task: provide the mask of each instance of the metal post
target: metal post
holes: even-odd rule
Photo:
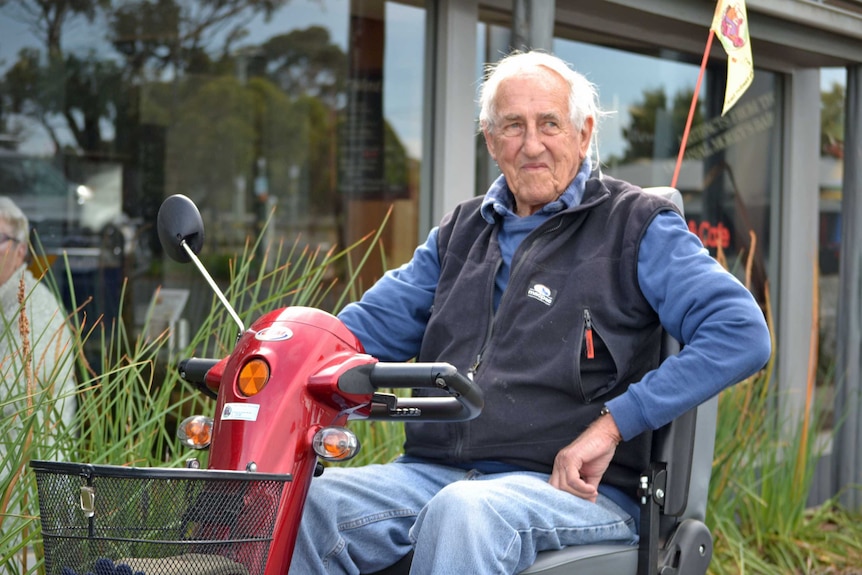
[[[512,36],[511,47],[519,50],[540,49],[550,52],[552,48],[555,11],[555,0],[514,0],[513,7]]]
[[[862,370],[862,275],[862,195],[862,65],[847,67],[847,83],[845,107],[844,170],[841,211],[842,225],[839,291],[837,315],[837,333],[835,414],[837,430],[833,449],[835,485],[835,493],[843,491],[840,502],[853,511],[862,508],[862,494],[856,486],[862,484],[862,419],[862,382],[859,377]]]

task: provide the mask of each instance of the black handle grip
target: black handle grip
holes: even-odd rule
[[[465,421],[478,417],[484,405],[483,391],[449,363],[390,363],[380,362],[349,371],[339,378],[339,388],[350,393],[372,393],[381,388],[404,388],[437,389],[449,396],[397,398],[395,402],[375,403],[368,419],[377,420]]]
[[[221,359],[201,358],[190,358],[179,361],[177,369],[180,375],[183,379],[189,382],[199,384],[205,383],[206,376],[209,370],[221,361]]]

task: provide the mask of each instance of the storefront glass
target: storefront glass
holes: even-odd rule
[[[842,221],[841,212],[843,173],[846,72],[844,68],[826,68],[821,70],[821,133],[820,137],[819,240],[819,345],[818,384],[828,384],[833,381],[835,361],[840,260],[841,228]],[[827,386],[824,390],[832,389]]]
[[[393,211],[381,242],[389,265],[407,260],[417,237],[419,165],[421,161],[425,18],[424,3],[376,0],[179,2],[53,3],[18,0],[0,4],[0,193],[13,194],[30,216],[50,257],[67,252],[78,302],[94,296],[90,316],[117,316],[120,285],[127,276],[135,310],[145,309],[155,287],[165,281],[161,252],[154,231],[155,216],[163,198],[179,192],[192,198],[200,207],[207,231],[206,256],[219,262],[240,253],[247,239],[257,237],[269,219],[265,240],[271,243],[301,241],[314,247],[347,246],[376,228],[391,205]],[[381,262],[370,263],[369,275],[378,274]]]
[[[772,198],[779,186],[780,162],[780,115],[779,77],[757,69],[753,83],[736,105],[722,117],[720,112],[724,94],[724,64],[708,67],[703,80],[676,185],[683,195],[686,220],[712,254],[720,259],[749,286],[760,302],[764,302],[770,250],[770,218]],[[600,124],[599,151],[604,173],[644,186],[666,186],[672,183],[683,133],[699,71],[696,64],[557,39],[554,46],[557,53],[572,62],[598,86],[603,108],[612,113]]]

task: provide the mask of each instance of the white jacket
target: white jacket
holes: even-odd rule
[[[73,340],[66,313],[50,289],[35,279],[31,272],[23,264],[0,289],[0,403],[3,415],[3,426],[7,436],[0,441],[16,442],[21,439],[8,433],[18,427],[12,423],[27,418],[27,409],[36,410],[38,425],[34,431],[51,445],[51,436],[70,428],[76,410]],[[29,342],[30,370],[28,387],[28,375],[24,367],[24,334],[20,323],[22,307],[25,311],[29,324],[26,337]],[[6,448],[0,442],[0,459],[4,457]],[[65,425],[58,426],[57,415]]]

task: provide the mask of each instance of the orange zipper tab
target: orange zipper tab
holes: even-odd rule
[[[591,318],[589,310],[584,310],[585,330],[586,359],[594,359],[595,355],[593,339],[593,334]]]

